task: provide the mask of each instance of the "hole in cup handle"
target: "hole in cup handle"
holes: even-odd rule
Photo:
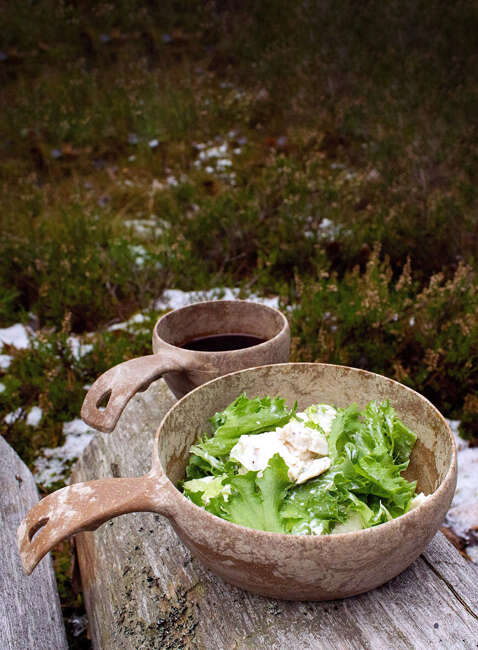
[[[127,404],[136,393],[146,389],[152,382],[168,372],[186,367],[181,359],[173,353],[167,354],[161,353],[128,360],[110,369],[100,376],[93,384],[86,395],[81,410],[81,416],[86,423],[97,430],[108,433],[112,431]]]
[[[110,399],[112,392],[110,388],[106,393],[105,393],[98,399],[96,403],[96,407],[99,409],[105,409],[107,406]]]
[[[144,476],[132,478],[110,478],[75,484],[61,489],[49,495],[36,504],[27,514],[19,526],[17,535],[20,555],[25,572],[29,575],[45,555],[59,542],[79,532],[96,530],[100,525],[117,516],[131,512],[152,512],[174,517],[174,508],[175,488],[168,482],[161,469],[157,469]]]

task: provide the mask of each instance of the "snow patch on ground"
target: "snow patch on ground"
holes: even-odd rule
[[[47,487],[58,481],[65,479],[68,468],[75,459],[79,458],[96,433],[94,429],[92,429],[80,419],[78,418],[63,424],[63,432],[65,436],[65,444],[56,448],[46,448],[42,450],[42,456],[35,460],[35,470],[34,477],[37,484],[43,487]]]
[[[146,258],[148,253],[144,246],[140,245],[129,245],[129,249],[131,253],[135,256],[134,260],[136,265],[140,268],[144,266]]]
[[[4,420],[6,424],[12,424],[18,420],[21,416],[22,414],[22,410],[21,408],[17,408],[16,410],[9,413],[4,417]]]
[[[30,347],[30,342],[27,329],[24,325],[18,323],[7,328],[0,329],[0,343],[14,346],[18,349],[24,349]]]
[[[67,340],[68,345],[73,355],[76,360],[80,360],[82,356],[86,355],[93,350],[93,344],[83,343],[81,341],[78,337],[74,336],[69,336]]]
[[[5,370],[9,367],[13,359],[12,355],[0,354],[0,369]]]
[[[315,239],[319,239],[323,240],[334,239],[341,233],[343,229],[342,225],[324,217],[317,225],[315,216],[309,215],[309,216],[305,218],[304,226],[305,224],[304,234],[305,238],[310,240]]]
[[[18,349],[25,349],[30,347],[32,338],[34,338],[34,332],[20,323],[18,323],[8,328],[0,329],[0,350],[5,345],[11,345]],[[88,343],[83,343],[78,336],[70,335],[66,341],[75,359],[78,360],[93,349],[93,345]],[[0,354],[0,369],[4,370],[8,369],[14,357],[7,354]],[[94,332],[87,335],[88,337],[94,336]]]
[[[122,322],[111,325],[108,329],[109,331],[122,330],[128,330],[132,326],[137,325],[142,323],[146,320],[146,316],[141,312],[134,315],[127,321]]]
[[[468,556],[471,560],[473,563],[478,564],[478,545],[473,545],[475,546],[468,546],[466,550]]]
[[[139,244],[132,244],[128,246],[130,252],[134,257],[134,262],[136,266],[141,269],[146,265],[150,265],[153,261],[156,269],[159,270],[162,268],[162,264],[158,261],[154,261],[154,257],[143,245]]]
[[[67,342],[72,354],[78,362],[85,354],[88,354],[93,348],[93,343],[82,343],[80,339],[76,336],[69,336]]]
[[[457,486],[451,507],[446,516],[445,524],[452,529],[454,533],[463,538],[472,545],[467,547],[467,553],[476,563],[478,560],[478,447],[470,447],[468,442],[459,436],[458,432],[459,420],[447,420],[454,435],[457,448],[458,466]]]
[[[30,347],[30,339],[33,335],[32,331],[21,323],[17,323],[7,328],[0,328],[0,353],[2,350],[4,345],[9,345],[19,349],[25,349]],[[0,370],[7,370],[13,360],[13,356],[8,354],[0,354]]]
[[[169,227],[166,221],[156,219],[153,214],[150,219],[132,219],[123,221],[125,226],[134,230],[136,234],[142,237],[150,239],[152,237],[160,237]]]
[[[459,468],[456,492],[453,501],[452,506],[456,506],[468,503],[478,504],[478,448],[467,447],[458,452],[458,462]]]
[[[247,140],[244,136],[240,137],[235,131],[231,131],[225,136],[218,135],[215,139],[202,143],[194,143],[193,146],[199,154],[193,164],[196,169],[203,171],[210,175],[215,174],[223,180],[228,182],[232,185],[236,185],[236,174],[233,170],[234,163],[233,156],[238,156],[242,153],[242,149],[240,145],[246,144]]]
[[[42,416],[42,409],[36,406],[35,406],[30,409],[26,419],[26,424],[30,426],[35,427],[40,423]],[[15,410],[9,413],[4,417],[5,424],[13,424],[23,416],[25,411],[20,407]],[[5,386],[2,383],[1,386]]]
[[[176,289],[165,290],[161,297],[150,305],[150,309],[157,311],[163,311],[171,309],[178,309],[194,303],[215,300],[239,300],[240,288],[225,288],[217,287],[209,290],[201,291],[192,291],[188,292]],[[109,331],[122,330],[131,330],[138,331],[138,326],[148,319],[143,313],[139,312],[126,321],[114,324],[107,328]],[[276,309],[279,309],[279,298],[276,296],[267,298],[259,296],[256,294],[250,294],[244,300],[257,302]]]
[[[32,427],[36,427],[40,424],[42,417],[43,413],[41,408],[37,406],[33,406],[29,412],[26,420],[26,424]]]
[[[193,291],[187,292],[175,289],[166,290],[160,299],[155,302],[154,308],[160,311],[168,309],[178,309],[196,302],[215,300],[239,300],[240,288],[223,288],[217,287],[206,291]],[[278,309],[279,305],[279,298],[276,296],[268,298],[261,297],[255,294],[251,294],[247,296],[246,300],[260,303],[270,307]]]

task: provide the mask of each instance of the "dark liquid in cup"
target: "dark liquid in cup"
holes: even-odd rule
[[[214,352],[236,350],[251,347],[263,343],[266,339],[247,334],[236,333],[218,334],[195,338],[185,343],[180,347],[191,350]]]

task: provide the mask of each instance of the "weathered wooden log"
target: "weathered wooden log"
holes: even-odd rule
[[[31,473],[11,447],[0,435],[0,629],[0,649],[5,650],[62,650],[68,648],[67,644],[57,588],[51,558],[47,557],[32,576],[25,576],[17,548],[17,529],[26,512],[37,503],[39,498],[35,483]]]
[[[91,634],[95,648],[108,649],[162,648],[243,649],[357,649],[367,648],[420,649],[447,646],[451,648],[475,648],[478,635],[478,567],[470,563],[439,533],[422,556],[404,573],[380,588],[360,596],[333,602],[289,602],[266,599],[230,586],[205,569],[179,541],[167,520],[158,515],[138,513],[123,516],[107,523],[97,531],[76,535],[76,541]],[[109,476],[137,476],[149,471],[153,436],[163,416],[175,400],[163,381],[158,381],[130,403],[112,434],[98,434],[75,467],[72,478],[74,482]]]

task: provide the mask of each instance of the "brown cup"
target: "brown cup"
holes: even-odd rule
[[[128,402],[138,392],[145,390],[155,380],[162,376],[178,399],[200,385],[223,375],[250,367],[287,362],[290,348],[290,330],[286,317],[277,310],[258,303],[243,301],[208,301],[191,305],[170,312],[159,319],[153,330],[152,345],[154,354],[126,361],[108,370],[95,381],[86,395],[81,412],[82,419],[92,427],[103,432],[111,432]],[[243,349],[215,352],[207,352],[185,349],[180,346],[196,338],[219,334],[248,334],[265,340],[265,342]],[[100,405],[106,400],[103,410]]]

